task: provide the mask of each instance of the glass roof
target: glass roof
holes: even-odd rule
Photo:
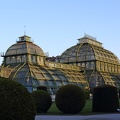
[[[16,69],[14,69],[11,73],[10,78],[13,80],[17,81],[26,87],[31,87],[29,86],[37,87],[41,85],[47,86],[47,88],[55,88],[56,90],[63,85],[71,83],[71,84],[75,84],[79,85],[83,87],[83,86],[88,88],[88,84],[84,77],[83,76],[79,71],[71,70],[60,69],[47,67],[48,66],[41,66],[29,64],[28,64],[25,63],[20,66],[16,67]]]
[[[4,61],[3,66],[6,67],[6,71],[2,71],[2,72],[4,76],[8,75],[10,79],[17,81],[26,87],[29,91],[33,91],[33,89],[37,89],[38,86],[42,85],[46,86],[51,94],[55,94],[58,89],[63,85],[70,84],[74,84],[80,86],[84,88],[94,87],[98,85],[101,85],[105,83],[112,84],[118,86],[120,85],[119,78],[118,76],[114,75],[115,73],[119,75],[118,73],[120,70],[119,63],[119,59],[111,52],[107,50],[102,47],[102,44],[92,37],[86,36],[80,39],[78,44],[71,47],[66,50],[60,57],[60,61],[61,63],[46,61],[44,53],[42,49],[38,46],[34,44],[29,36],[24,35],[24,36],[19,37],[19,41],[8,48],[4,57]],[[68,63],[66,64],[60,64],[62,63]],[[72,64],[73,65],[68,65],[68,64]]]
[[[27,53],[31,54],[44,56],[44,53],[42,49],[31,41],[29,36],[28,36],[24,35],[26,36],[19,37],[19,42],[18,40],[16,44],[14,44],[8,48],[5,54],[5,56],[17,55],[24,54],[29,54]]]
[[[88,38],[87,37],[87,41],[82,42],[76,45],[69,48],[64,52],[62,54],[60,57],[61,58],[60,61],[62,63],[71,63],[84,61],[97,60],[110,62],[119,64],[119,60],[115,54],[110,51],[103,48],[101,43],[97,42],[94,39],[94,42],[90,42]],[[81,39],[83,40],[82,41],[85,39],[86,41],[86,37]]]

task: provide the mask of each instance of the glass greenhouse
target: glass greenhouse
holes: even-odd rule
[[[90,89],[92,90],[93,87],[101,85],[107,84],[115,86],[119,89],[120,89],[120,64],[119,60],[115,54],[110,51],[103,48],[101,43],[94,38],[94,37],[87,35],[86,35],[82,38],[78,39],[78,44],[69,48],[64,52],[62,54],[60,57],[60,62],[62,63],[74,65],[79,66],[81,69],[82,73],[88,82],[89,84]]]
[[[4,58],[4,61],[0,69],[0,75],[1,77],[5,77],[18,82],[22,84],[24,86],[31,92],[37,89],[38,86],[46,86],[50,94],[55,94],[58,89],[62,86],[68,84],[74,84],[86,89],[90,88],[89,87],[88,83],[85,78],[80,71],[81,71],[80,67],[74,65],[70,65],[61,63],[46,61],[46,57],[42,49],[38,46],[34,44],[29,36],[24,35],[24,36],[19,37],[19,41],[18,41],[7,49],[6,54],[1,56]]]
[[[120,90],[120,64],[119,60],[115,54],[110,51],[103,48],[102,44],[93,37],[88,35],[86,35],[82,38],[78,39],[78,43],[75,45],[69,48],[62,53],[61,56],[57,56],[56,58],[52,57],[52,59],[50,59],[45,55],[43,50],[38,46],[31,41],[31,37],[24,35],[18,38],[20,39],[14,44],[7,49],[6,53],[1,56],[4,58],[2,66],[0,68],[0,75],[1,77],[5,77],[18,82],[22,84],[24,86],[31,92],[38,89],[36,88],[39,86],[46,86],[48,90],[51,95],[56,93],[57,90],[62,86],[68,84],[74,84],[79,86],[85,89],[90,89],[92,92],[92,89],[96,86],[107,84],[115,86]]]

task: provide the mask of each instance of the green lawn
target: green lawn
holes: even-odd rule
[[[92,100],[88,100],[86,101],[86,104],[84,108],[80,113],[78,113],[77,115],[88,115],[88,114],[94,114],[92,113]],[[56,107],[55,102],[52,103],[52,106],[50,108],[47,113],[39,113],[39,114],[45,114],[45,115],[65,115],[61,111],[59,111],[59,109]],[[76,114],[75,115],[76,115]]]
[[[86,104],[82,111],[80,113],[76,114],[73,115],[86,115],[99,114],[103,114],[101,113],[92,112],[92,100],[88,99],[90,100],[86,100]],[[65,114],[64,114],[60,111],[58,110],[55,104],[55,102],[53,102],[50,108],[47,113],[37,113],[40,115],[67,115]],[[120,104],[120,100],[119,98],[119,102]],[[69,113],[69,115],[70,115],[70,114]]]

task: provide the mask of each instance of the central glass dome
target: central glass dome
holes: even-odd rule
[[[19,37],[19,41],[16,42],[18,43],[11,45],[13,46],[10,46],[6,52],[5,56],[9,56],[14,54],[15,55],[26,54],[30,54],[28,53],[33,54],[44,56],[44,53],[42,49],[31,41],[31,38],[28,36],[24,35],[24,36]]]
[[[37,56],[45,57],[43,50],[38,46],[31,41],[31,37],[25,35],[20,37],[19,38],[19,42],[18,40],[16,44],[14,44],[8,48],[6,52],[4,58],[5,56],[5,61],[6,67],[9,63],[9,65],[18,64],[22,62],[26,62],[29,61],[34,62],[34,63],[38,61],[36,57]]]

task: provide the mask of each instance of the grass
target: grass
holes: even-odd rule
[[[104,114],[104,113],[101,113],[99,112],[99,113],[96,112],[92,112],[92,100],[90,99],[89,100],[86,100],[86,104],[85,106],[81,112],[77,114],[74,114],[74,115],[93,115],[93,114]],[[59,111],[59,109],[56,106],[55,102],[53,102],[51,106],[47,113],[37,113],[38,115],[67,115],[62,113],[61,111]],[[119,103],[120,103],[120,99],[119,99]],[[71,115],[69,114],[69,115]],[[73,115],[73,114],[72,115]]]
[[[56,106],[55,102],[53,102],[50,108],[47,113],[38,113],[40,116],[41,114],[44,115],[42,114],[47,115],[67,115],[65,114],[64,114],[60,111],[59,110]],[[92,100],[88,100],[87,99],[86,104],[84,108],[80,113],[74,115],[86,115],[93,114],[92,109]]]

